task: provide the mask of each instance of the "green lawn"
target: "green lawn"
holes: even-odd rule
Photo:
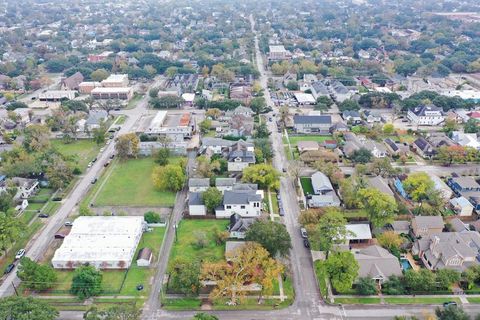
[[[131,100],[128,103],[126,107],[126,109],[130,109],[134,108],[137,104],[144,96],[143,94],[135,94]]]
[[[304,195],[310,194],[314,194],[313,185],[312,187],[311,178],[309,177],[300,177],[300,181],[303,189]]]
[[[214,229],[217,228],[220,230],[226,230],[228,223],[226,220],[181,220],[178,229],[178,241],[174,245],[171,252],[170,261],[174,260],[178,256],[191,260],[197,259],[198,260],[218,261],[224,258],[225,245],[217,245],[214,241],[212,234]],[[203,248],[197,248],[195,245],[196,235],[202,232],[206,234],[209,243]]]
[[[93,203],[98,206],[113,205],[120,206],[173,206],[176,194],[173,192],[156,190],[151,177],[155,164],[153,158],[142,158],[140,159],[134,159],[123,162],[116,162],[112,173],[101,189]],[[169,163],[176,163],[181,158],[172,158]],[[98,185],[104,182],[99,180]]]
[[[342,211],[344,216],[348,219],[349,218],[363,218],[368,216],[368,214],[365,210],[361,209],[355,209],[353,210],[346,210]]]
[[[322,297],[326,298],[328,293],[327,286],[327,274],[324,261],[318,260],[314,262],[314,270],[320,290]]]
[[[469,302],[469,303],[478,304],[480,303],[480,297],[467,297],[467,298]]]
[[[271,192],[271,193],[273,212],[277,214],[279,213],[279,206],[277,197],[277,193],[275,192]]]
[[[436,298],[430,297],[424,297],[418,296],[414,298],[403,298],[389,297],[385,297],[385,302],[391,304],[443,304],[444,302],[453,301],[457,302],[459,304],[461,303],[459,299],[459,298],[440,297]]]
[[[379,304],[380,302],[380,298],[368,297],[360,297],[356,298],[335,298],[335,303],[344,304]]]
[[[117,117],[114,122],[114,125],[120,125],[124,124],[126,120],[126,116],[125,115],[121,115]]]
[[[292,147],[296,146],[299,141],[313,141],[321,143],[325,141],[326,140],[331,140],[332,136],[309,135],[308,135],[289,135],[290,145],[291,143]],[[285,136],[283,140],[285,144],[289,144]]]
[[[195,310],[199,309],[201,305],[201,301],[197,298],[185,298],[181,299],[162,299],[162,305],[165,310],[169,310],[173,311],[178,310]]]
[[[70,158],[72,162],[76,164],[81,171],[85,170],[89,162],[94,159],[98,155],[100,147],[91,139],[81,139],[67,144],[66,145],[62,139],[55,139],[51,140],[52,147],[54,147],[63,155]]]

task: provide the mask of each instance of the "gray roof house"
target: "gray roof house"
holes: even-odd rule
[[[444,226],[444,222],[442,216],[415,216],[411,221],[412,230],[414,237],[425,237],[434,234],[442,232]]]
[[[380,176],[375,176],[377,177],[373,177],[367,178],[367,182],[370,187],[378,190],[384,193],[393,197],[394,195],[393,191],[391,189],[388,184],[386,180]]]
[[[236,182],[236,178],[216,178],[215,181],[215,185],[222,193],[227,190],[232,190]]]
[[[324,173],[318,171],[312,175],[311,180],[312,185],[314,192],[314,194],[322,194],[330,192],[334,190],[334,189],[329,179]]]
[[[359,265],[358,278],[369,277],[379,283],[382,283],[392,276],[402,276],[402,271],[398,259],[385,249],[377,245],[373,245],[354,252],[354,257],[358,264]]]
[[[313,133],[326,134],[330,134],[330,128],[332,125],[332,119],[330,115],[295,115],[293,119],[294,121],[294,128],[297,133]]]
[[[255,191],[238,190],[234,190],[230,191],[226,190],[224,194],[222,205],[215,209],[215,213],[217,218],[230,218],[232,214],[236,213],[243,217],[259,217],[261,213],[262,196]]]
[[[190,193],[191,192],[203,192],[207,190],[210,186],[210,179],[208,178],[190,178],[188,181],[188,185]]]
[[[230,233],[230,238],[243,239],[245,238],[248,228],[257,220],[254,218],[244,218],[239,215],[240,214],[235,213],[230,216],[230,223],[228,229]]]
[[[480,234],[475,231],[465,231],[461,232],[443,232],[434,234],[415,241],[411,253],[419,255],[426,267],[431,270],[446,269],[453,269],[461,272],[471,266],[479,264]]]
[[[228,165],[228,171],[233,172],[240,172],[251,164],[255,164],[255,156],[254,152],[249,150],[247,146],[239,142],[233,146],[227,157]]]
[[[89,129],[87,130],[92,130],[96,128],[99,128],[102,121],[103,122],[107,120],[108,114],[105,110],[91,110],[85,123],[85,126]]]
[[[190,192],[188,196],[189,215],[194,216],[205,216],[207,212],[206,207],[204,204],[201,192]]]
[[[311,180],[312,186],[314,191],[314,195],[307,195],[309,207],[319,207],[336,206],[340,206],[340,201],[329,179],[326,175],[321,172],[317,172],[312,175]]]

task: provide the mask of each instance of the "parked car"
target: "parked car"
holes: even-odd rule
[[[65,235],[60,233],[58,233],[54,235],[54,238],[57,239],[64,239],[65,237]]]
[[[37,216],[40,218],[47,218],[50,216],[48,214],[42,213]]]
[[[284,209],[282,208],[279,209],[279,214],[280,216],[284,216],[285,214]]]
[[[308,240],[309,239],[303,239],[303,243],[305,248],[309,249],[310,248],[310,244]]]
[[[103,147],[101,148],[100,148],[99,152],[102,152],[106,149]]]
[[[95,179],[92,179],[91,184],[95,184],[96,183],[98,179],[97,178],[93,178]]]
[[[13,264],[9,264],[4,271],[4,274],[8,274],[9,273],[14,269],[15,265],[12,263]]]
[[[70,221],[66,221],[64,225],[67,226],[73,226],[73,223]]]
[[[22,258],[25,254],[26,253],[25,249],[21,249],[17,251],[15,258],[17,260]]]
[[[108,166],[110,163],[110,161],[106,161],[108,162],[105,162],[104,167],[108,167]]]
[[[90,162],[95,163],[97,160],[97,158],[95,158]]]
[[[307,239],[308,237],[306,229],[302,227],[301,229],[300,227],[300,231],[302,238]]]
[[[93,164],[92,162],[89,162],[87,166],[87,168],[91,168]]]
[[[457,305],[458,304],[454,301],[446,301],[448,302],[444,302],[443,305],[444,308],[451,306],[452,306],[456,307]]]
[[[110,159],[114,159],[115,155],[116,154],[112,154],[110,157]]]

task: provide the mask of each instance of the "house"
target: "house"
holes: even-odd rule
[[[41,101],[54,102],[66,100],[72,100],[74,99],[76,95],[76,91],[72,90],[48,90],[44,92],[43,92],[38,95],[38,100]]]
[[[471,216],[473,212],[474,206],[470,203],[468,199],[462,196],[459,196],[461,197],[451,199],[450,201],[450,205],[457,215],[462,216]]]
[[[427,105],[421,105],[407,111],[407,118],[411,123],[415,125],[436,126],[441,124],[445,119],[442,108],[436,106],[432,104]]]
[[[451,231],[456,232],[461,232],[470,231],[469,229],[469,225],[464,223],[458,218],[454,218],[449,221]]]
[[[460,146],[473,148],[477,150],[480,150],[480,142],[476,134],[474,133],[464,133],[457,131],[453,131],[452,134],[452,140],[459,144]]]
[[[323,143],[323,147],[327,149],[333,149],[337,148],[337,141],[335,140],[324,140]]]
[[[377,123],[382,121],[381,119],[381,115],[375,112],[373,112],[369,110],[365,110],[364,112],[363,110],[363,115],[367,123]]]
[[[445,201],[449,201],[453,194],[453,192],[450,188],[441,178],[436,175],[432,173],[427,173],[432,181],[434,182],[434,189],[439,192],[442,197]]]
[[[100,128],[101,123],[106,121],[108,117],[108,113],[104,110],[91,110],[88,115],[88,117],[84,125],[87,130],[91,132],[93,129],[97,129]]]
[[[312,133],[325,134],[330,134],[330,128],[332,125],[332,120],[330,115],[322,115],[318,116],[310,115],[294,115],[294,128],[297,133],[304,134]]]
[[[295,91],[294,96],[299,106],[300,105],[312,105],[316,103],[316,99],[314,98],[312,94],[300,92],[296,92]]]
[[[430,143],[422,137],[420,137],[413,142],[412,147],[418,154],[424,158],[431,158],[437,153],[436,151]]]
[[[308,203],[309,207],[317,208],[318,207],[336,206],[340,206],[340,201],[329,179],[326,175],[321,172],[317,172],[312,175],[311,179],[314,195],[307,195]]]
[[[290,51],[286,50],[284,46],[282,45],[270,45],[269,48],[268,59],[272,61],[287,60],[291,59],[292,55]]]
[[[333,98],[338,102],[342,102],[352,97],[353,93],[339,81],[335,80],[334,80],[330,82],[329,89]]]
[[[306,151],[315,151],[320,149],[318,142],[314,141],[299,141],[297,144],[298,151],[301,153],[302,153]]]
[[[443,146],[453,146],[457,144],[452,140],[443,132],[433,132],[428,134],[427,139],[430,144],[436,149],[437,149]]]
[[[362,119],[359,112],[354,110],[347,110],[342,113],[342,118],[349,123],[355,125],[360,124],[362,123]]]
[[[190,192],[189,195],[188,199],[189,215],[194,216],[205,216],[207,212],[206,207],[204,204],[201,192]]]
[[[228,172],[240,172],[250,165],[255,163],[255,155],[253,151],[250,151],[247,145],[241,142],[237,142],[236,144],[232,146],[227,158],[228,164]]]
[[[101,80],[102,87],[109,88],[124,88],[128,86],[129,84],[128,74],[111,74],[110,76],[102,81]]]
[[[133,94],[133,90],[129,87],[117,87],[113,86],[111,87],[96,87],[90,91],[92,98],[101,100],[104,99],[106,100],[111,99],[125,100],[129,100],[132,98]]]
[[[230,238],[241,239],[245,239],[246,233],[251,224],[252,224],[257,220],[254,218],[244,218],[238,214],[237,213],[230,215],[230,223],[228,229],[228,230],[230,234]]]
[[[444,227],[444,222],[442,216],[415,216],[411,222],[412,232],[415,237],[425,237],[429,236],[433,234],[441,233]]]
[[[462,272],[471,266],[478,265],[479,252],[480,246],[480,234],[475,231],[465,231],[461,232],[446,232],[434,233],[415,241],[411,252],[419,256],[427,269],[431,270],[448,269],[456,270]]]
[[[136,262],[138,267],[149,267],[153,258],[153,254],[151,249],[147,248],[141,248],[138,253]]]
[[[233,187],[236,182],[236,179],[234,178],[216,178],[215,181],[215,187],[223,193],[226,191],[230,191],[233,190]]]
[[[394,276],[401,276],[402,272],[398,258],[396,257],[387,250],[377,245],[373,245],[362,249],[353,251],[353,255],[359,266],[358,275],[357,279],[362,278],[370,278],[381,284],[388,280],[389,277]]]
[[[332,134],[336,132],[347,132],[350,130],[349,126],[342,122],[338,122],[334,124],[330,127],[330,133]]]
[[[364,148],[370,151],[372,155],[376,158],[383,158],[387,156],[387,151],[385,146],[384,145],[373,140],[364,138],[365,139],[361,140],[363,143],[363,148]]]
[[[367,178],[367,182],[370,187],[378,190],[383,193],[393,197],[394,195],[393,191],[391,189],[388,184],[386,180],[380,176],[375,176],[377,177],[371,177]]]
[[[230,99],[233,100],[239,101],[243,103],[248,105],[250,102],[252,98],[252,87],[248,85],[239,85],[238,84],[230,86]]]
[[[398,143],[389,138],[384,139],[384,143],[386,147],[388,153],[392,156],[406,155],[408,152],[408,145],[404,144]]]
[[[199,152],[204,154],[208,149],[208,151],[213,153],[214,154],[222,154],[222,151],[231,147],[231,146],[236,143],[234,141],[211,137],[206,137],[202,139],[202,145]],[[252,150],[253,152],[253,145],[251,145]]]
[[[39,183],[37,179],[31,179],[19,177],[15,177],[11,178],[12,183],[17,187],[17,197],[21,199],[27,199],[35,194],[36,192],[39,188]]]
[[[87,81],[79,84],[78,89],[80,93],[85,94],[91,94],[91,91],[96,88],[99,87],[101,87],[101,83],[99,82],[91,81]]]
[[[210,179],[208,178],[190,178],[188,182],[189,190],[189,192],[203,192],[207,190],[210,186]]]
[[[247,117],[253,117],[254,113],[251,108],[250,108],[243,106],[239,106],[235,108],[236,109],[226,111],[225,113],[225,117],[227,118],[231,118],[234,116],[239,115]]]
[[[320,97],[324,96],[330,98],[330,94],[327,87],[320,81],[316,81],[312,83],[311,83],[309,87],[312,93],[312,95],[315,99],[316,100]]]
[[[239,115],[235,115],[228,120],[228,131],[226,131],[226,135],[237,137],[248,137],[252,136],[254,127],[254,120],[252,116],[246,116],[238,114]]]
[[[261,215],[262,207],[261,205],[262,199],[261,195],[254,191],[234,190],[230,191],[224,191],[224,195],[222,205],[215,209],[215,213],[217,218],[229,218],[233,214],[237,213],[242,217],[258,217]]]
[[[396,220],[386,225],[386,229],[389,230],[390,230],[399,235],[402,234],[408,235],[410,232],[410,221],[402,220],[404,221]]]
[[[83,75],[79,72],[77,70],[77,72],[70,76],[61,80],[61,89],[64,90],[78,90],[79,88],[80,83],[82,83],[84,79]]]
[[[480,191],[480,184],[473,177],[469,176],[465,177],[452,177],[448,178],[447,183],[452,189],[455,193],[455,194],[459,194],[462,192],[468,192],[473,191],[477,192]]]

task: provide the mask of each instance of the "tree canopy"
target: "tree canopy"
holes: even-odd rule
[[[254,241],[260,243],[270,254],[274,258],[278,255],[283,256],[287,256],[291,247],[291,239],[289,234],[284,224],[268,220],[266,221],[258,220],[251,225],[247,231],[246,235],[246,239],[250,241]]]

